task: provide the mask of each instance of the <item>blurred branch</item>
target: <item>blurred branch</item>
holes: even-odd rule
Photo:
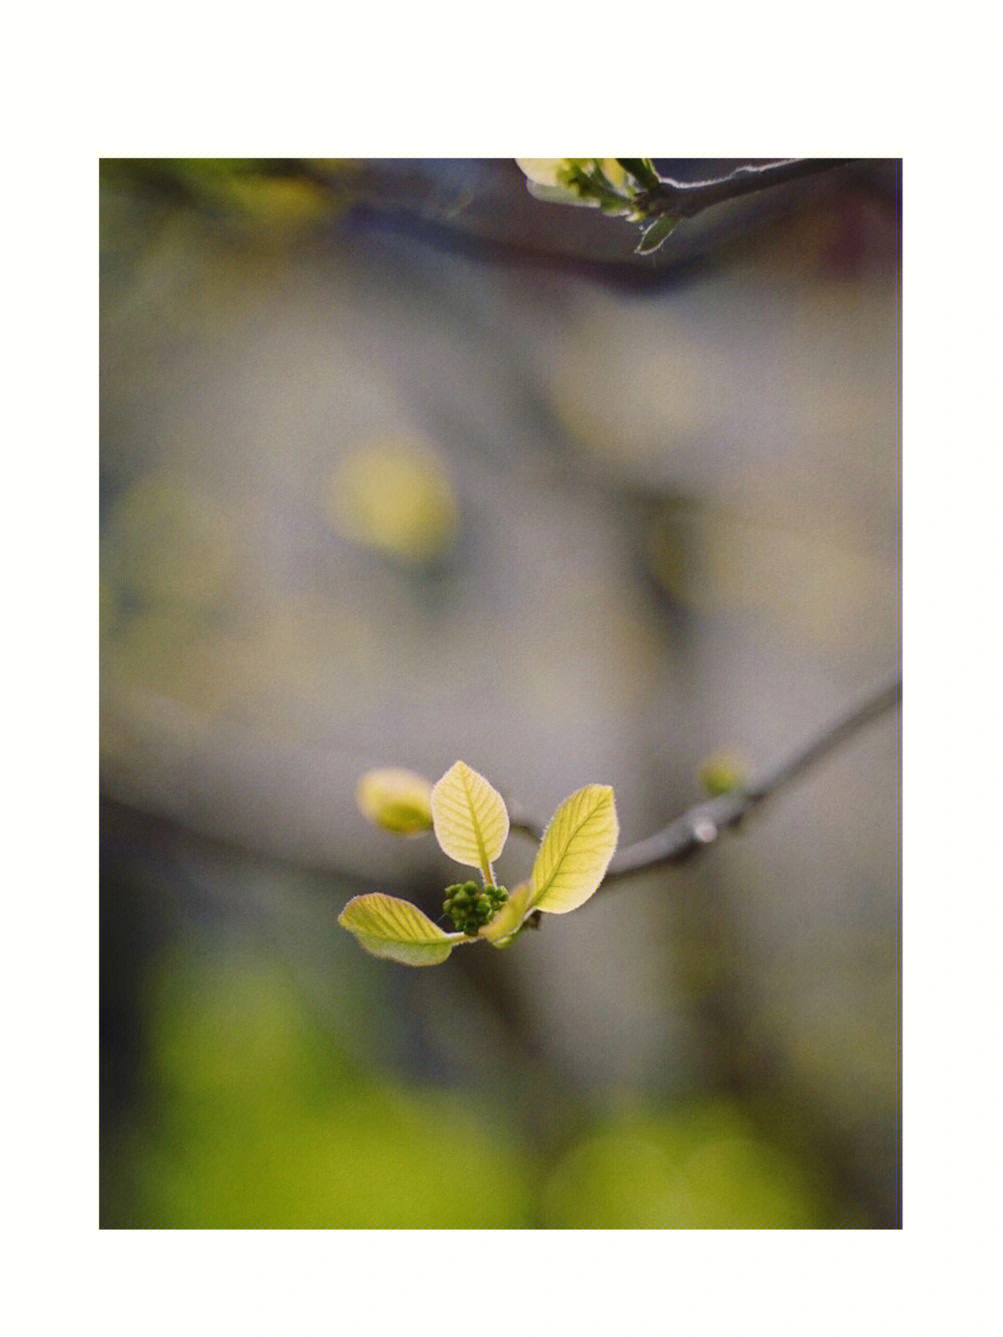
[[[533,818],[531,814],[516,801],[508,799],[506,801],[509,812],[510,824],[510,829],[521,833],[538,843],[542,838],[545,828]]]
[[[848,165],[853,159],[806,159],[781,160],[759,166],[739,167],[724,177],[701,182],[689,183],[659,176],[638,199],[639,206],[649,218],[668,214],[675,219],[690,218],[716,204],[768,188],[785,184],[840,167]]]
[[[783,759],[741,786],[721,796],[696,805],[654,834],[621,849],[613,859],[600,890],[613,881],[659,866],[678,863],[714,843],[723,832],[738,825],[754,809],[811,769],[873,722],[899,705],[901,701],[901,677],[885,686]],[[511,826],[537,840],[542,829],[514,804]]]

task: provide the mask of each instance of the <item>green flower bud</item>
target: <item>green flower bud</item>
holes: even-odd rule
[[[472,936],[476,934],[476,927],[490,917],[490,901],[486,915],[483,903],[487,900],[476,882],[470,881],[460,884],[453,884],[447,887],[443,907],[443,913],[451,918],[456,928]]]
[[[470,936],[476,936],[478,929],[491,921],[500,907],[509,898],[505,888],[490,885],[482,887],[472,880],[464,883],[450,885],[445,890],[443,913],[451,918],[456,928]]]
[[[741,787],[747,779],[747,771],[744,765],[731,756],[721,754],[706,760],[700,771],[700,782],[706,793],[712,797],[719,797]]]

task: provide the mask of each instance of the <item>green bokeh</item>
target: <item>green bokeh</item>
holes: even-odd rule
[[[133,1145],[135,1225],[166,1228],[495,1228],[524,1226],[530,1222],[529,1180],[523,1158],[492,1121],[465,1097],[434,1089],[408,1089],[363,1073],[310,1022],[283,976],[254,958],[226,957],[190,961],[151,983],[152,1052],[151,1118]]]
[[[555,1166],[543,1188],[543,1224],[551,1228],[662,1229],[806,1229],[828,1225],[824,1208],[800,1167],[762,1140],[734,1106],[712,1102],[664,1112],[636,1111],[610,1117],[573,1145]]]
[[[736,1105],[717,1100],[659,1110],[641,1105],[584,1120],[571,1140],[556,1148],[531,1150],[499,1106],[465,1091],[407,1085],[365,1070],[312,1019],[288,977],[253,950],[203,946],[152,972],[147,993],[150,1058],[144,1113],[118,1155],[131,1183],[131,1210],[107,1225],[170,1228],[492,1229],[501,1228],[612,1229],[789,1229],[826,1227],[836,1223],[826,1200],[798,1163],[769,1144]]]

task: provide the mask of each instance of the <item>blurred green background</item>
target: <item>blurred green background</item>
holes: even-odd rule
[[[101,164],[102,1226],[109,1228],[894,1228],[900,1224],[899,721],[889,716],[695,863],[628,879],[500,953],[480,947],[423,971],[369,958],[335,922],[349,896],[378,889],[411,898],[435,917],[455,868],[426,838],[400,840],[367,826],[354,805],[355,780],[372,765],[402,765],[435,778],[459,756],[541,819],[582,783],[614,785],[624,843],[647,834],[700,797],[700,773],[722,753],[749,767],[773,761],[895,670],[899,660],[899,163],[871,161],[716,209],[680,228],[655,257],[634,257],[635,232],[621,221],[534,201],[510,160],[106,160]],[[509,886],[527,871],[533,849],[513,835],[498,870]],[[698,180],[735,162],[658,162],[664,171]]]

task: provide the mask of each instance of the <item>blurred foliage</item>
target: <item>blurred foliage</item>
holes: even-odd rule
[[[752,615],[763,625],[773,622],[779,630],[838,650],[849,643],[858,655],[867,626],[861,626],[860,609],[876,599],[875,593],[887,582],[887,565],[865,554],[792,527],[759,523],[677,497],[663,502],[651,522],[646,539],[648,565],[654,579],[675,601],[709,616],[733,613]],[[896,613],[890,596],[886,595],[886,620]],[[880,632],[870,636],[877,643]]]
[[[155,961],[144,986],[149,1059],[143,1113],[105,1170],[103,1226],[169,1228],[573,1228],[807,1228],[839,1223],[828,1198],[810,1181],[803,1167],[765,1141],[735,1105],[725,1102],[614,1109],[577,1125],[570,1140],[550,1149],[531,1143],[495,1109],[461,1091],[401,1084],[365,1070],[308,1014],[286,975],[258,951],[203,935],[185,951]]]
[[[141,190],[146,189],[220,214],[235,222],[276,230],[298,230],[330,218],[340,205],[336,185],[342,172],[351,174],[349,160],[324,160],[325,182],[314,180],[305,166],[311,160],[199,158],[165,159],[103,159],[102,171],[107,181]]]
[[[630,1111],[607,1118],[572,1146],[552,1170],[543,1188],[543,1225],[565,1228],[712,1229],[804,1229],[827,1225],[827,1207],[801,1166],[765,1142],[733,1103],[690,1104],[667,1112]]]
[[[115,503],[108,523],[104,551],[122,597],[133,607],[157,605],[209,610],[218,603],[235,568],[233,523],[223,510],[187,479],[160,471],[143,475],[127,488]]]
[[[500,1127],[460,1095],[433,1089],[407,1090],[364,1073],[303,1014],[288,983],[268,961],[225,949],[163,963],[150,980],[151,1089],[156,1095],[149,1125],[134,1149],[136,1221],[104,1224],[139,1224],[163,1228],[495,1228],[527,1225],[531,1216],[526,1160]]]

